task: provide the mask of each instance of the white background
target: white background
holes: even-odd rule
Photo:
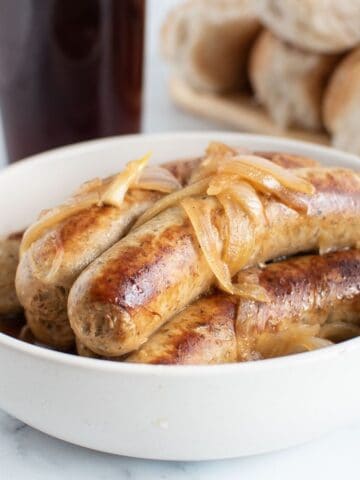
[[[0,480],[58,480],[66,478],[80,480],[120,480],[124,479],[145,480],[175,479],[218,480],[234,479],[255,480],[268,479],[285,480],[324,479],[329,480],[350,479],[360,479],[359,449],[360,445],[360,424],[333,433],[316,442],[281,452],[249,458],[207,463],[155,462],[118,457],[98,453],[70,445],[42,434],[1,412],[0,413]],[[167,9],[179,0],[149,0],[148,16],[146,80],[145,110],[143,130],[148,132],[176,130],[197,130],[214,129],[218,127],[201,120],[192,118],[173,107],[166,93],[166,67],[159,61],[157,38],[159,26]],[[3,146],[0,138],[0,164],[4,162]]]

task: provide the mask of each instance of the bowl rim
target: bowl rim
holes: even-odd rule
[[[0,332],[0,346],[7,348],[38,359],[82,369],[92,369],[97,371],[118,372],[119,374],[144,375],[179,377],[192,375],[209,376],[250,372],[266,369],[285,368],[304,363],[313,363],[319,361],[326,361],[330,359],[349,352],[360,347],[360,337],[352,339],[324,348],[298,354],[255,361],[222,364],[218,365],[159,365],[119,362],[78,356],[27,343]],[[135,134],[109,137],[82,142],[50,150],[21,160],[8,166],[0,171],[0,177],[9,172],[31,169],[35,165],[53,161],[57,158],[69,155],[83,154],[87,151],[103,150],[119,143],[135,143],[140,139],[159,142],[167,142],[171,139],[179,140],[183,138],[205,140],[211,138],[221,137],[230,141],[249,141],[253,140],[259,143],[275,143],[281,147],[299,149],[300,153],[325,155],[330,154],[333,158],[338,156],[351,163],[360,163],[360,158],[356,155],[329,147],[304,141],[279,137],[246,133],[230,132],[220,131],[185,131],[149,134]]]
[[[175,377],[204,375],[211,376],[247,373],[265,369],[266,370],[281,369],[295,366],[323,361],[327,361],[351,352],[360,347],[360,337],[355,338],[312,351],[279,357],[254,361],[227,363],[215,365],[161,365],[119,362],[109,360],[78,356],[70,353],[52,350],[42,346],[34,345],[0,333],[0,348],[3,346],[39,360],[45,360],[52,363],[83,369],[87,369],[125,374],[161,376]]]
[[[304,151],[311,151],[315,154],[330,154],[332,157],[339,156],[350,162],[356,162],[360,164],[360,158],[358,155],[340,150],[330,146],[317,144],[309,141],[293,139],[268,135],[261,135],[250,133],[234,132],[216,130],[212,131],[182,131],[159,133],[144,133],[112,136],[80,142],[52,149],[27,157],[8,165],[4,168],[0,169],[0,176],[9,171],[15,171],[19,169],[30,168],[35,164],[47,163],[50,160],[69,155],[72,156],[77,153],[82,154],[87,151],[102,150],[110,147],[119,143],[134,143],[138,142],[139,138],[159,142],[163,141],[166,142],[170,139],[179,140],[183,138],[192,139],[207,140],[212,137],[215,141],[217,136],[226,138],[236,141],[255,141],[263,143],[276,143],[285,147],[295,148]],[[181,158],[180,154],[177,158]]]

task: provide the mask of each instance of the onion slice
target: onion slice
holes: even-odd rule
[[[199,166],[192,175],[190,179],[189,184],[194,183],[200,180],[216,173],[219,165],[225,158],[230,158],[236,155],[238,152],[230,147],[222,143],[218,142],[211,142],[208,146],[206,150],[204,159]]]
[[[264,288],[260,285],[251,283],[233,283],[234,294],[240,297],[263,303],[270,303],[270,298],[268,294]]]
[[[247,166],[236,160],[229,161],[225,161],[222,166],[219,167],[219,172],[236,175],[241,179],[245,180],[251,184],[255,189],[263,193],[272,195],[276,197],[287,206],[301,212],[306,212],[308,206],[307,199],[298,192],[292,191],[286,188],[273,176],[260,170],[254,166]]]
[[[35,241],[42,235],[44,231],[49,229],[69,217],[74,215],[99,203],[100,197],[97,192],[93,192],[78,200],[70,202],[51,209],[42,214],[39,219],[28,228],[24,233],[20,247],[20,255],[21,257],[34,241]]]
[[[77,190],[72,198],[66,203],[42,212],[38,220],[34,223],[25,231],[20,247],[20,257],[29,247],[35,241],[47,230],[64,220],[74,215],[95,205],[102,206],[103,204],[118,207],[120,206],[128,189],[138,178],[141,172],[145,167],[151,154],[147,154],[139,159],[128,163],[124,171],[112,177],[109,177],[103,180],[96,179],[86,182]]]
[[[55,253],[55,255],[50,269],[44,278],[45,283],[46,282],[52,282],[54,278],[58,272],[62,264],[64,256],[64,249],[62,244],[61,243],[57,245],[56,255]]]
[[[217,197],[224,210],[228,227],[224,241],[224,261],[228,264],[231,274],[235,274],[239,270],[247,264],[251,255],[254,242],[254,230],[247,216],[239,204],[233,201],[231,197],[225,193],[220,193]]]
[[[220,289],[231,294],[255,300],[261,302],[265,302],[269,301],[267,293],[261,286],[249,283],[233,284],[231,278],[231,274],[245,266],[249,259],[252,250],[253,240],[253,232],[248,220],[239,206],[227,198],[225,194],[220,194],[218,198],[220,203],[224,208],[225,214],[228,218],[229,234],[224,235],[226,242],[223,249],[225,253],[224,260],[221,256],[221,236],[211,220],[212,209],[209,205],[206,199],[185,198],[180,202],[191,222],[202,251],[209,266],[217,280]]]
[[[138,180],[134,183],[132,185],[133,188],[137,188],[145,190],[153,190],[164,193],[170,193],[174,191],[179,190],[182,186],[180,182],[176,178],[170,171],[162,167],[156,166],[145,168]]]
[[[314,186],[309,182],[302,178],[297,176],[291,169],[286,169],[264,158],[254,155],[241,155],[230,161],[239,164],[245,169],[249,169],[251,171],[257,170],[259,174],[262,173],[265,178],[269,176],[274,178],[284,187],[299,193],[311,195],[315,192]],[[227,162],[223,166],[225,167]],[[222,166],[220,166],[221,171]]]
[[[218,281],[220,288],[226,292],[233,294],[234,290],[231,280],[231,275],[228,266],[221,258],[221,251],[222,247],[218,232],[211,220],[212,209],[206,199],[197,199],[188,197],[183,199],[180,203],[188,216],[193,227],[198,241],[200,245],[203,254],[209,267]]]
[[[174,192],[160,199],[141,216],[137,220],[134,225],[133,228],[137,227],[145,223],[166,209],[179,203],[183,199],[189,196],[195,195],[200,195],[206,192],[209,183],[209,179],[204,179],[179,190]]]
[[[132,184],[135,183],[146,166],[152,153],[148,153],[139,159],[129,162],[121,173],[117,174],[101,197],[101,203],[105,205],[109,205],[117,207],[120,207],[123,202],[125,195]]]
[[[241,207],[250,217],[254,221],[264,223],[265,218],[263,205],[256,191],[250,183],[243,181],[236,181],[232,175],[220,174],[211,180],[207,192],[210,195],[217,195],[222,192],[226,192],[234,202],[238,203]]]
[[[256,349],[260,354],[262,358],[270,358],[308,351],[329,346],[333,343],[317,336],[320,329],[319,325],[295,325],[289,327],[285,330],[274,333],[268,333],[266,332],[259,335],[256,342]]]
[[[321,337],[336,343],[350,339],[355,337],[360,336],[360,326],[354,324],[341,321],[334,322],[326,323],[321,327],[320,334]]]
[[[226,173],[219,173],[211,177],[207,191],[207,194],[211,196],[215,196],[227,190],[236,183],[238,183],[239,179],[238,175],[234,174]]]
[[[216,157],[222,159],[226,156],[232,156],[238,154],[237,150],[236,150],[221,142],[211,141],[205,151],[207,157]]]
[[[46,275],[39,276],[39,267],[40,267],[39,263],[34,260],[32,251],[30,252],[29,259],[34,277],[40,279],[40,277],[42,282],[47,283],[53,282],[56,275],[61,267],[63,261],[64,255],[64,250],[62,242],[60,237],[57,233],[55,239],[55,245],[56,251],[54,257],[52,258],[52,262],[48,272]]]
[[[265,217],[263,205],[258,195],[253,187],[249,183],[245,182],[239,182],[232,186],[227,190],[232,199],[238,203],[249,216],[253,221],[258,222],[265,223]]]

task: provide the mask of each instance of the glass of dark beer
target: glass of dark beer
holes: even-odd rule
[[[138,132],[140,128],[145,0],[0,0],[0,105],[8,158],[11,162],[51,148],[85,140],[113,135]]]

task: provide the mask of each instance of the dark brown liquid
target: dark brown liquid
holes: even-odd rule
[[[12,315],[0,315],[0,332],[13,337],[18,338],[20,334],[22,328],[25,324],[25,318],[23,313],[20,313]]]
[[[139,131],[140,121],[143,52],[144,0],[0,0],[0,102],[6,144],[10,162],[50,148],[80,141],[122,133],[133,133]]]

